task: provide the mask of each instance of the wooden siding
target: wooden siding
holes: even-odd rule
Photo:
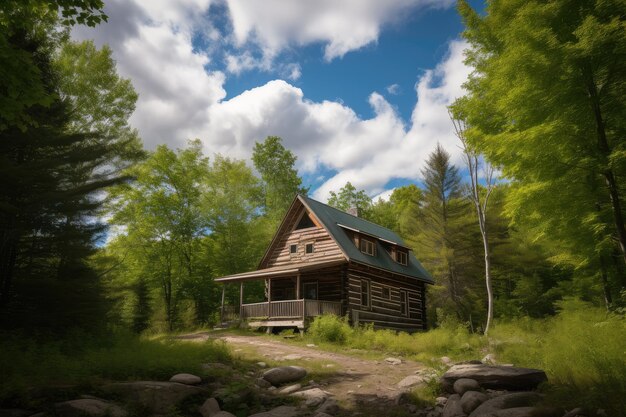
[[[301,204],[299,210],[293,210],[288,216],[280,230],[281,235],[278,236],[269,250],[261,266],[263,268],[268,268],[278,266],[293,264],[299,264],[316,261],[329,261],[345,259],[345,258],[340,248],[327,231],[322,227],[313,227],[297,230],[293,230],[305,209]],[[308,243],[313,243],[314,247],[313,253],[305,254],[305,245]],[[297,252],[292,254],[289,247],[293,244],[297,245]]]
[[[274,278],[272,280],[272,301],[289,300],[303,297],[304,287],[305,283],[318,283],[318,299],[329,301],[342,301],[342,295],[341,278],[342,274],[345,269],[341,266],[326,268],[301,274],[301,292],[298,298],[296,296],[297,276]]]
[[[398,330],[413,331],[425,329],[424,283],[414,279],[351,263],[347,271],[348,291],[348,305],[351,319],[360,323],[373,323],[375,328],[389,328]],[[361,280],[368,280],[370,289],[368,306],[361,305]],[[407,295],[406,304],[407,315],[401,313],[401,291],[405,291]],[[383,288],[387,288],[389,292],[389,298],[383,297]]]

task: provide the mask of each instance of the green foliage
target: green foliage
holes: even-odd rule
[[[371,199],[364,190],[358,190],[348,181],[345,186],[341,188],[338,192],[331,191],[328,201],[328,205],[344,211],[354,208],[358,209],[358,216],[369,220],[372,203]]]
[[[354,332],[353,328],[349,325],[347,318],[340,318],[331,314],[326,314],[321,316],[315,317],[308,330],[307,334],[315,341],[342,344],[346,343]]]
[[[159,339],[140,338],[129,334],[121,333],[98,336],[85,333],[75,333],[70,337],[55,340],[5,334],[0,337],[0,349],[3,353],[0,357],[0,403],[21,406],[27,405],[29,395],[43,389],[52,389],[56,386],[91,385],[104,380],[168,380],[174,373],[185,372],[204,375],[200,364],[210,362],[230,362],[230,357],[225,345],[215,342],[191,343],[172,340],[167,338]]]

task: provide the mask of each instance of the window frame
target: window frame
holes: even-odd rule
[[[360,279],[360,305],[362,309],[369,310],[371,307],[371,283],[369,279]],[[366,295],[367,299],[367,304],[363,304],[363,296]],[[364,292],[364,287],[366,288],[366,292]]]
[[[289,251],[290,255],[294,255],[297,254],[298,250],[298,244],[290,244],[289,249]]]
[[[408,264],[408,253],[400,250],[396,250],[396,262],[402,265],[407,266]]]
[[[404,290],[400,290],[400,303],[399,301],[400,309],[400,314],[405,317],[409,317],[409,310],[408,291]],[[404,297],[404,302],[403,300]]]
[[[314,242],[310,242],[305,244],[305,255],[309,255],[314,253],[315,252],[314,247]],[[311,249],[310,253],[309,251],[309,246]]]
[[[376,256],[376,244],[375,242],[371,240],[366,238],[360,237],[359,242],[359,250],[363,253],[369,256]],[[371,253],[367,251],[368,247],[368,244],[371,245],[371,249],[372,251]]]
[[[381,298],[385,300],[391,300],[391,288],[388,286],[381,286]],[[385,297],[385,291],[387,291],[387,295]]]

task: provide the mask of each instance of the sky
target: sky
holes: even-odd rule
[[[148,150],[164,143],[173,148],[183,148],[188,139],[199,138],[208,157],[217,154],[250,161],[253,145],[269,136],[281,136],[284,145],[297,156],[297,168],[312,197],[322,201],[349,181],[373,197],[388,196],[395,187],[420,181],[425,159],[439,141],[452,155],[454,163],[461,164],[460,151],[445,107],[464,94],[462,85],[471,70],[464,64],[463,26],[453,0],[149,0],[105,0],[108,22],[94,28],[76,27],[71,34],[75,40],[93,39],[97,46],[110,45],[120,75],[131,80],[140,97],[130,123],[137,128]],[[483,1],[475,0],[469,4],[481,11]]]

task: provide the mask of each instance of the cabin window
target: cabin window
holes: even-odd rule
[[[401,315],[406,316],[407,316],[408,309],[407,302],[407,292],[405,291],[400,291],[400,311]]]
[[[367,239],[361,238],[360,241],[360,251],[368,255],[373,256],[375,255],[375,245],[373,241]]]
[[[404,265],[408,265],[408,255],[406,252],[402,251],[396,251],[396,261],[401,264]]]
[[[368,308],[369,308],[370,302],[370,284],[368,280],[361,280],[361,306]]]
[[[314,247],[313,243],[307,243],[305,247],[305,252],[306,254],[310,254],[314,252]]]
[[[295,229],[296,230],[304,229],[314,227],[316,226],[309,216],[308,213],[305,212],[302,216]]]
[[[294,254],[297,253],[297,244],[294,244],[290,245],[290,254]]]
[[[388,287],[382,287],[382,293],[381,297],[384,299],[389,300],[391,297],[390,288]]]

